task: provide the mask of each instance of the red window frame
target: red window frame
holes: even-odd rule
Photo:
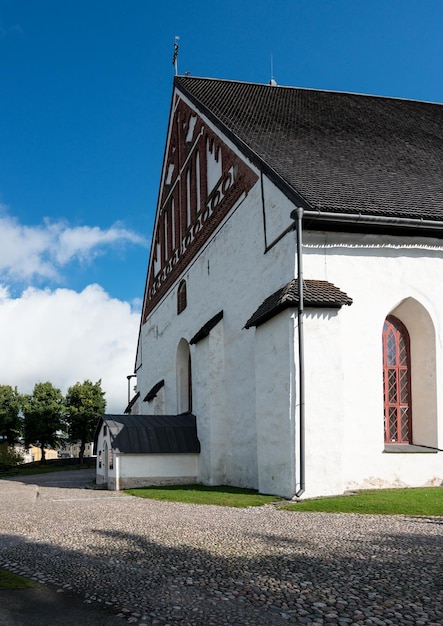
[[[403,323],[394,316],[388,316],[385,321],[383,329],[383,369],[385,444],[412,444],[411,374],[410,340],[408,331]]]

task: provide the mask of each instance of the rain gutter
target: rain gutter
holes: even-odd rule
[[[390,227],[403,228],[417,228],[425,230],[437,231],[441,231],[441,236],[443,236],[443,220],[432,220],[420,218],[414,218],[394,217],[356,213],[356,214],[330,212],[310,209],[304,209],[303,216],[304,221],[313,220],[317,220],[321,222],[335,222],[340,224],[363,225],[369,225]],[[291,213],[291,218],[296,221],[298,209],[294,209]]]

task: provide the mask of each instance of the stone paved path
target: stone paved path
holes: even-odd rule
[[[0,565],[46,584],[57,591],[75,595],[93,606],[104,606],[113,615],[120,615],[123,624],[177,624],[199,626],[234,624],[249,626],[292,624],[389,625],[443,626],[443,518],[421,518],[291,513],[277,510],[272,506],[244,509],[155,502],[112,492],[85,489],[94,476],[89,469],[16,480],[0,480]]]

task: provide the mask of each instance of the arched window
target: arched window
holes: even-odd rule
[[[385,443],[393,443],[408,444],[412,443],[411,385],[410,344],[408,331],[402,322],[391,314],[385,320],[383,330],[383,367],[384,403]]]
[[[181,339],[177,351],[176,372],[177,370],[177,410],[178,414],[192,411],[192,381],[191,358],[190,350],[188,342],[184,339]]]
[[[187,304],[187,289],[186,282],[187,281],[183,280],[179,283],[177,294],[177,314],[179,314],[186,308]]]

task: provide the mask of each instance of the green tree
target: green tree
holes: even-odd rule
[[[10,445],[5,442],[0,443],[0,470],[6,470],[21,464],[24,462],[23,454],[19,451],[12,445]]]
[[[97,423],[99,419],[105,411],[106,405],[105,394],[101,389],[101,380],[94,383],[86,379],[83,383],[78,382],[73,386],[68,389],[66,396],[66,418],[68,433],[68,438],[71,443],[80,442],[79,464],[83,463],[85,447],[86,443],[92,441]]]
[[[25,445],[35,444],[40,446],[42,453],[41,463],[45,463],[46,459],[45,454],[45,447],[50,446],[55,447],[63,440],[62,431],[64,428],[64,399],[61,390],[56,388],[49,382],[35,384],[32,394],[23,396],[24,432]]]
[[[16,388],[14,388],[9,385],[0,385],[0,440],[6,441],[9,446],[15,445],[21,434],[22,428],[21,406],[22,399]]]

